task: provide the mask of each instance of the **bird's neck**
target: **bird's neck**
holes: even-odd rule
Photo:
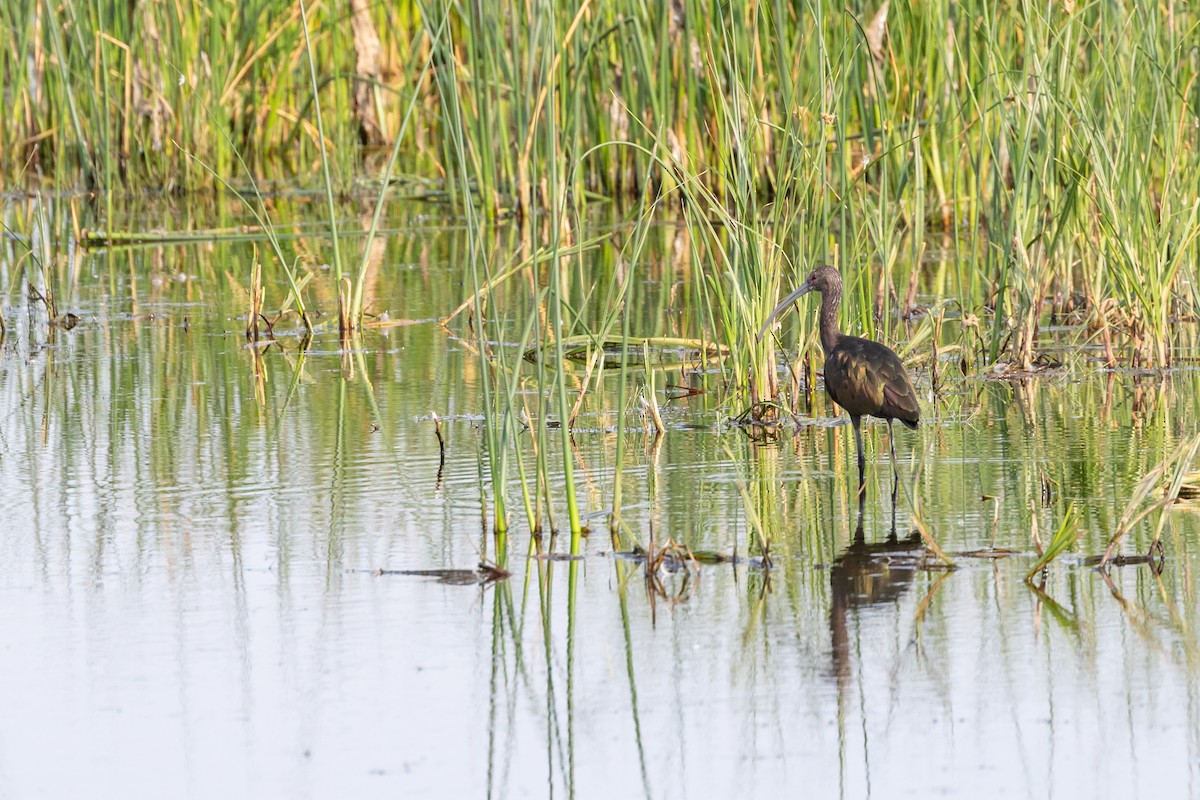
[[[823,292],[819,318],[820,337],[823,350],[826,356],[836,347],[842,337],[838,322],[838,312],[841,296],[840,287],[832,287],[829,291]]]

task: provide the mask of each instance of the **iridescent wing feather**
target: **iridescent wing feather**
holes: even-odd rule
[[[876,417],[898,419],[913,429],[919,421],[919,409],[915,391],[904,367],[895,353],[880,343],[856,337],[843,337],[825,363],[825,382],[827,391],[831,399],[853,416],[871,415]]]

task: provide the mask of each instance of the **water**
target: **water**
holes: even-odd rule
[[[463,298],[456,232],[401,223],[380,257],[372,308],[413,324],[368,333],[355,353],[323,333],[302,358],[291,332],[264,353],[244,345],[244,285],[250,245],[176,246],[81,254],[59,304],[82,315],[78,328],[51,333],[23,293],[9,293],[0,381],[0,609],[0,797],[742,796],[805,789],[815,797],[1200,796],[1200,720],[1196,604],[1200,517],[1184,506],[1162,516],[1165,570],[1130,564],[1105,577],[1082,562],[1102,552],[1139,480],[1198,426],[1197,373],[1181,369],[1164,381],[1084,367],[1023,382],[956,379],[937,400],[926,395],[922,430],[896,432],[905,478],[923,464],[915,490],[925,523],[959,568],[940,570],[913,532],[907,497],[899,496],[894,543],[885,427],[867,428],[869,491],[857,545],[852,436],[817,396],[816,423],[759,446],[738,430],[715,427],[715,391],[667,405],[668,433],[659,445],[631,430],[625,464],[625,517],[631,532],[742,558],[646,581],[642,563],[615,555],[605,527],[615,455],[615,375],[584,414],[572,456],[592,532],[578,562],[531,558],[515,494],[508,581],[466,585],[375,571],[473,569],[494,545],[481,518],[478,360],[464,343],[431,323]],[[1072,502],[1086,534],[1034,590],[1022,581],[1034,558],[1032,519],[1047,540]],[[645,284],[635,326],[659,334],[670,331],[661,296],[675,281],[667,268]],[[745,497],[774,533],[772,570],[760,568]],[[1144,553],[1160,515],[1136,527],[1122,552]],[[448,419],[443,464],[429,412]],[[20,285],[5,261],[5,286]]]

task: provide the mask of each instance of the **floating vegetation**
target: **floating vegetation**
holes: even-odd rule
[[[408,576],[434,578],[439,583],[450,585],[489,585],[498,581],[506,580],[512,576],[509,572],[493,564],[481,562],[477,569],[389,569],[379,568],[372,570],[348,570],[352,572],[364,573],[378,577],[391,576]]]
[[[623,362],[632,367],[648,367],[660,370],[684,367],[697,367],[728,355],[728,348],[718,344],[701,340],[670,337],[654,337],[627,340],[618,336],[595,337],[580,335],[564,338],[561,343],[565,359],[577,362],[587,362],[599,350],[605,367],[620,367]],[[523,355],[527,361],[536,362],[542,348],[529,348]]]
[[[1178,486],[1176,494],[1175,501],[1181,503],[1189,503],[1195,501],[1200,501],[1200,471],[1193,470],[1184,474]],[[1164,497],[1169,496],[1172,489],[1170,484],[1163,486]]]

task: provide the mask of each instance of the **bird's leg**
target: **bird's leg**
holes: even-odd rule
[[[893,512],[895,508],[899,481],[898,468],[894,444],[894,437],[893,420],[889,418],[887,422],[889,429],[889,445],[894,477],[892,492],[892,496]]]
[[[889,443],[891,460],[896,481],[898,482],[898,470],[894,444],[894,439],[893,420],[888,417],[887,422],[889,429]]]
[[[897,499],[898,477],[894,482],[892,494],[892,504],[891,525],[888,540],[891,541],[896,541],[896,525]]]
[[[860,498],[865,492],[865,460],[861,432],[861,417],[856,416],[852,416],[851,419],[854,430],[857,448],[857,459],[859,475],[859,487],[858,491]]]

